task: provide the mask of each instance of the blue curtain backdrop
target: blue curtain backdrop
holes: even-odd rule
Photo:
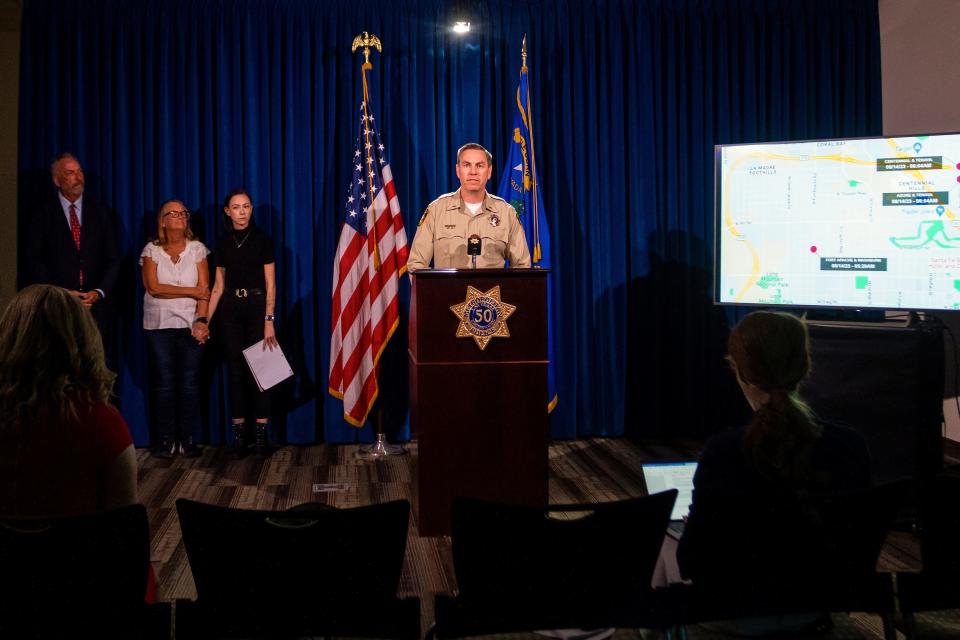
[[[554,436],[644,434],[707,435],[741,409],[734,383],[723,367],[726,314],[710,305],[713,222],[713,144],[880,134],[881,124],[878,0],[504,0],[449,2],[438,0],[144,0],[89,0],[83,3],[25,0],[23,8],[19,150],[21,230],[26,228],[33,205],[52,192],[46,167],[62,149],[78,155],[87,172],[87,189],[118,211],[127,263],[121,330],[117,337],[120,405],[140,445],[149,442],[146,360],[140,323],[142,291],[134,260],[149,236],[158,203],[175,196],[196,212],[193,223],[211,248],[221,233],[220,200],[229,188],[246,184],[254,198],[256,219],[275,239],[277,256],[279,333],[298,375],[276,393],[277,421],[289,442],[370,440],[370,426],[358,432],[342,420],[340,402],[326,395],[332,266],[360,96],[359,55],[348,50],[354,36],[365,30],[380,36],[386,50],[373,58],[373,108],[385,138],[410,238],[427,202],[456,186],[453,154],[465,141],[478,140],[503,159],[507,150],[523,33],[528,34],[530,81],[540,177],[553,243],[553,294],[559,403],[551,419]],[[406,328],[403,324],[384,360],[383,387],[388,432],[406,435]],[[215,342],[208,352],[208,438],[216,443],[222,436],[226,389]],[[461,15],[472,22],[473,32],[461,38],[447,29]],[[404,282],[402,296],[405,314],[409,292]]]

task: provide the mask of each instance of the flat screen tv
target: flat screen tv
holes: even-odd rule
[[[716,303],[761,306],[820,307],[865,309],[960,310],[960,133],[726,145],[715,146],[715,249],[714,296]]]

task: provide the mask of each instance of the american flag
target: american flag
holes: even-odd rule
[[[345,205],[345,217],[336,253],[333,272],[331,355],[329,377],[329,393],[343,400],[345,420],[355,426],[362,427],[378,394],[377,363],[387,343],[399,324],[398,294],[400,277],[406,270],[408,246],[397,195],[386,153],[372,114],[366,101],[361,103],[358,137],[352,160],[353,174]]]

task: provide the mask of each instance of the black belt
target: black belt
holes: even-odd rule
[[[265,294],[264,289],[260,288],[238,288],[233,290],[234,296],[238,298],[245,298],[255,296],[261,296]]]

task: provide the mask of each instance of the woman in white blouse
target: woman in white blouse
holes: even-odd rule
[[[202,346],[209,336],[206,319],[209,296],[208,249],[195,238],[189,224],[190,213],[179,200],[169,200],[160,207],[157,218],[157,239],[144,246],[140,261],[142,278],[145,289],[143,323],[146,335],[153,383],[151,395],[157,432],[153,455],[168,458],[179,452],[189,458],[201,454],[195,443],[199,428],[199,374]]]

